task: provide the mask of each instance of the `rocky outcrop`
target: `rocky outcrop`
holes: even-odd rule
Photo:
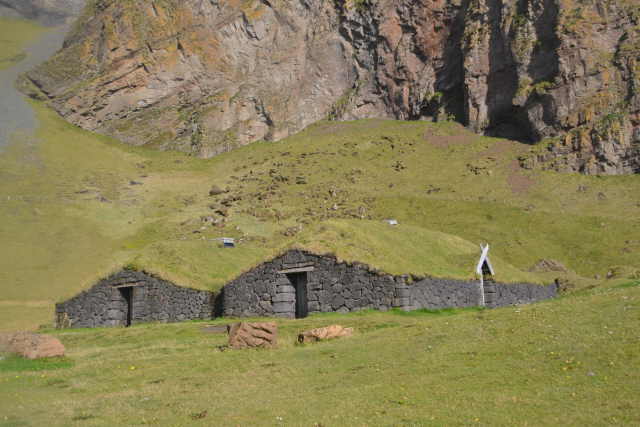
[[[545,148],[521,160],[524,167],[536,166],[595,174],[619,174],[640,172],[640,103],[637,92],[640,45],[640,7],[632,0],[384,0],[181,0],[128,1],[92,0],[76,28],[69,34],[64,49],[47,63],[28,74],[31,91],[45,95],[61,115],[84,128],[114,136],[133,144],[180,150],[208,157],[256,140],[278,140],[318,120],[387,117],[402,119],[456,119],[478,132],[530,142],[546,141]]]
[[[640,4],[634,1],[593,0],[575,4],[562,0],[559,5],[555,26],[556,47],[553,52],[556,57],[552,62],[540,61],[540,67],[553,65],[553,73],[541,80],[520,80],[519,93],[528,94],[529,98],[524,105],[528,122],[532,124],[533,141],[550,138],[543,151],[523,160],[523,166],[530,167],[537,165],[561,171],[578,171],[588,174],[623,174],[640,172],[640,95],[638,91],[640,47]],[[538,38],[533,38],[534,49],[538,42]]]
[[[69,21],[74,17],[79,15],[87,0],[0,0],[0,16],[31,19],[36,20],[46,25],[58,25]]]
[[[84,128],[115,136],[128,143],[143,144],[163,149],[178,149],[207,157],[259,139],[273,140],[282,138],[324,117],[338,98],[352,86],[353,80],[350,55],[338,30],[338,20],[335,8],[331,3],[314,1],[270,2],[266,1],[202,0],[126,1],[100,0],[89,4],[84,15],[67,39],[65,48],[49,62],[28,74],[28,78],[50,98],[52,106],[68,120]]]

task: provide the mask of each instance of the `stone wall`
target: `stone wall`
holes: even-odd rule
[[[90,289],[62,303],[56,304],[56,322],[58,327],[79,327],[126,326],[127,320],[128,304],[120,288],[132,287],[132,324],[151,321],[170,322],[194,319],[211,319],[214,314],[215,295],[210,292],[183,288],[144,272],[123,270],[100,281]]]
[[[406,284],[398,289],[401,304],[400,305],[403,309],[412,310],[424,308],[431,309],[436,309],[458,307],[469,307],[481,305],[481,298],[479,282],[475,281],[467,281],[444,279],[425,278],[425,279],[408,284]]]
[[[554,298],[557,294],[557,284],[551,284],[546,286],[534,285],[523,283],[511,284],[489,283],[485,283],[485,298],[486,306],[491,307],[496,307],[520,304],[524,304]]]
[[[223,288],[221,298],[223,315],[236,317],[265,316],[295,317],[295,287],[287,273],[307,269],[307,296],[309,313],[328,312],[346,312],[367,309],[387,310],[393,308],[412,310],[423,308],[433,309],[477,306],[481,305],[482,298],[479,282],[432,278],[411,281],[408,276],[393,276],[375,271],[362,264],[340,262],[333,256],[321,256],[297,250],[292,250],[238,277]],[[491,307],[528,303],[555,297],[556,285],[513,284],[487,283],[485,287],[486,306]]]
[[[225,286],[219,294],[180,287],[146,273],[124,270],[102,280],[90,289],[67,301],[56,305],[57,327],[80,327],[123,326],[127,324],[128,304],[121,288],[133,288],[131,324],[151,321],[170,322],[194,319],[208,319],[215,316],[236,317],[259,317],[263,316],[296,317],[296,275],[306,275],[306,281],[301,285],[306,293],[305,307],[309,314],[324,312],[348,312],[366,309],[387,310],[394,308],[409,310],[480,306],[482,298],[479,282],[436,278],[410,280],[409,276],[394,276],[376,271],[363,264],[341,262],[332,256],[322,256],[298,250],[291,250],[243,274]],[[509,305],[529,303],[555,297],[557,292],[556,285],[486,283],[484,289],[485,305],[490,308]]]
[[[423,308],[434,309],[478,306],[482,306],[482,298],[479,281],[467,281],[446,279],[427,278],[397,289],[404,298],[401,305],[403,309],[412,310]],[[544,286],[524,283],[512,284],[493,283],[489,282],[484,284],[485,306],[491,308],[519,304],[526,304],[556,297],[557,291],[555,284]]]

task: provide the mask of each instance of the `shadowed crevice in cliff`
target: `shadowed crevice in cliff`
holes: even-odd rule
[[[559,74],[560,59],[558,52],[560,41],[558,34],[559,5],[558,0],[544,0],[544,7],[534,23],[536,35],[536,40],[530,61],[527,67],[527,72],[533,82],[533,86],[539,88],[554,84]],[[531,142],[537,142],[541,140],[555,132],[554,127],[557,120],[557,113],[553,97],[546,93],[539,93],[535,90],[530,96],[522,113],[522,118],[527,124],[529,130]],[[526,13],[527,0],[521,0],[522,13]]]
[[[542,0],[538,2],[527,0],[520,0],[513,5],[502,0],[489,0],[488,5],[491,32],[488,55],[489,65],[486,102],[489,114],[485,130],[486,135],[506,138],[527,143],[535,143],[557,132],[553,127],[558,118],[553,97],[546,92],[547,88],[552,86],[559,72],[559,62],[558,50],[560,43],[557,33],[558,25],[559,4],[557,0]]]
[[[537,41],[534,47],[532,58],[528,67],[528,73],[536,83],[544,81],[552,82],[558,75],[559,71],[559,63],[558,50],[560,46],[560,41],[557,33],[558,25],[559,7],[558,0],[544,0],[544,6],[539,17],[534,24],[536,32]],[[520,4],[519,13],[526,13],[528,0],[520,0]]]
[[[502,25],[504,21],[503,16],[504,5],[502,0],[489,0],[489,9],[490,38],[489,47],[489,74],[487,80],[487,103],[489,111],[489,122],[485,131],[486,135],[502,137],[525,142],[531,142],[530,130],[527,122],[522,121],[522,115],[518,106],[513,105],[513,100],[518,89],[519,80],[517,67],[505,31]]]
[[[445,18],[443,25],[451,29],[449,36],[446,41],[442,66],[436,68],[436,76],[435,89],[436,93],[442,94],[441,100],[424,100],[422,116],[431,116],[437,121],[452,117],[464,125],[468,125],[468,118],[465,113],[464,63],[464,54],[462,48],[462,40],[464,33],[464,23],[465,15],[469,6],[470,0],[463,0],[457,12],[450,18]]]

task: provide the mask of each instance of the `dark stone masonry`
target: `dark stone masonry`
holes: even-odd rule
[[[224,316],[242,317],[256,316],[303,317],[308,313],[329,312],[347,312],[365,309],[387,310],[393,308],[412,310],[423,308],[434,309],[477,306],[482,305],[482,296],[479,281],[469,281],[433,278],[413,279],[408,276],[394,276],[374,271],[362,264],[340,262],[333,256],[321,256],[298,250],[292,250],[242,275],[224,287],[221,297]],[[528,303],[556,297],[556,284],[545,286],[531,284],[503,284],[490,282],[484,285],[486,307],[495,307]]]
[[[491,308],[509,305],[530,303],[555,297],[557,293],[556,285],[484,283],[484,296],[478,280],[472,281],[432,278],[413,278],[407,275],[395,276],[376,271],[363,264],[342,262],[331,256],[314,254],[299,250],[289,251],[241,275],[226,285],[218,294],[183,288],[143,272],[122,271],[103,280],[90,289],[56,307],[58,327],[126,326],[135,323],[152,321],[169,322],[193,319],[209,319],[216,316],[235,317],[305,317],[309,314],[324,312],[348,312],[366,309],[387,310],[394,308],[409,310],[481,306],[484,298],[485,305]]]
[[[183,288],[144,272],[124,270],[99,281],[96,285],[67,301],[56,305],[56,327],[75,327],[125,326],[149,321],[172,322],[195,319],[211,319],[214,314],[215,295],[209,292]]]

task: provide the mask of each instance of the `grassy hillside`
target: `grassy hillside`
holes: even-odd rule
[[[359,260],[391,273],[410,273],[470,279],[480,243],[489,241],[500,281],[551,281],[558,273],[540,274],[527,272],[540,258],[552,258],[570,268],[570,276],[582,285],[593,285],[611,272],[620,278],[638,275],[640,243],[640,180],[636,177],[590,177],[520,169],[516,160],[528,147],[518,143],[473,135],[457,124],[374,120],[341,123],[323,122],[279,143],[257,143],[206,161],[177,153],[146,151],[74,128],[40,104],[33,104],[42,126],[33,139],[19,140],[0,156],[0,218],[5,226],[0,231],[0,303],[14,313],[10,326],[34,326],[51,314],[53,303],[71,296],[125,263],[151,270],[182,285],[214,290],[245,270],[291,246],[332,253],[345,260]],[[233,250],[220,249],[215,239],[224,236],[240,238],[239,247]],[[209,195],[212,184],[229,191],[216,196]],[[401,224],[392,228],[382,220],[395,217]],[[201,221],[208,216],[219,224]]]
[[[640,288],[636,281],[624,287],[607,287],[535,305],[492,310],[402,314],[396,312],[314,316],[299,320],[279,320],[279,349],[259,351],[222,351],[218,348],[226,343],[226,334],[204,334],[200,328],[217,322],[146,325],[113,329],[52,331],[67,346],[67,359],[44,363],[7,359],[0,362],[0,416],[0,423],[11,425],[268,425],[638,425],[640,421],[637,388],[640,378],[638,367]],[[298,331],[336,323],[356,328],[352,338],[300,347],[294,344]]]
[[[41,32],[47,29],[31,21],[0,17],[0,70],[7,68],[20,61],[25,58],[24,48],[28,43],[36,38]]]

